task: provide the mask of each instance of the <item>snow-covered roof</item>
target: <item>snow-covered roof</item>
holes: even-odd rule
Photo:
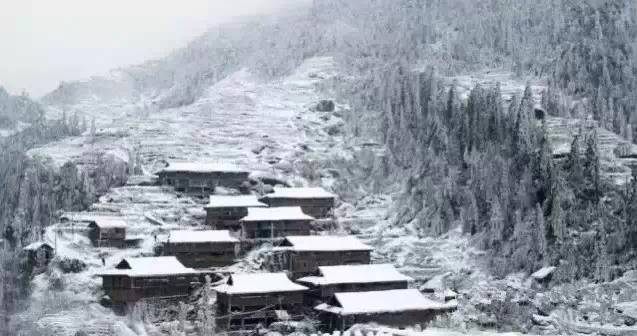
[[[426,298],[417,289],[398,289],[392,290],[360,292],[335,293],[334,298],[338,304],[338,307],[323,303],[315,307],[315,309],[329,312],[341,315],[364,314],[389,313],[419,310],[443,310],[455,308],[455,304],[447,304],[434,301]]]
[[[540,269],[531,275],[531,277],[537,280],[543,280],[545,279],[553,273],[556,269],[556,267],[552,266],[547,266],[549,267],[544,267]]]
[[[178,261],[176,257],[172,256],[165,256],[161,257],[149,257],[127,258],[122,260],[119,265],[127,265],[131,268],[116,268],[100,274],[102,275],[124,275],[132,277],[157,276],[170,275],[186,275],[200,273],[193,269],[186,267]]]
[[[286,236],[283,244],[288,246],[281,246],[274,249],[276,250],[310,251],[371,251],[373,248],[363,243],[357,238],[353,236],[337,236],[318,235],[314,236]]]
[[[267,207],[267,205],[263,203],[258,201],[258,198],[254,195],[241,195],[235,196],[215,195],[211,195],[208,203],[204,208],[223,208],[246,207]]]
[[[232,243],[239,242],[239,240],[231,236],[229,230],[204,230],[200,231],[192,230],[174,230],[176,231],[171,231],[167,242],[174,243],[199,243],[222,242],[230,242]]]
[[[262,197],[267,198],[303,199],[324,198],[335,198],[337,196],[319,187],[300,187],[292,188],[278,187],[274,187],[274,192],[267,194]]]
[[[35,251],[41,248],[42,247],[47,247],[51,249],[53,249],[53,247],[49,244],[45,242],[39,241],[38,242],[34,242],[24,247],[23,249],[29,251]]]
[[[288,292],[303,291],[307,289],[307,287],[292,282],[285,273],[246,273],[244,274],[234,274],[230,276],[228,283],[215,287],[216,291],[229,294],[243,294],[279,292]]]
[[[294,220],[314,220],[315,218],[311,216],[305,214],[300,207],[297,206],[293,207],[285,207],[263,208],[248,208],[248,215],[242,218],[241,221],[271,221]]]
[[[95,218],[91,221],[89,225],[94,225],[102,229],[122,228],[126,228],[127,226],[126,222],[124,220],[117,218],[111,218],[101,217],[99,218]]]
[[[345,284],[350,283],[372,283],[387,282],[414,281],[411,277],[404,275],[397,271],[393,265],[389,264],[367,264],[363,265],[349,265],[327,266],[320,266],[319,269],[321,276],[311,276],[298,279],[297,281],[303,283],[310,283],[316,285]]]
[[[195,162],[170,162],[169,165],[159,170],[159,172],[182,172],[205,173],[223,172],[230,173],[249,173],[249,171],[240,168],[232,164],[226,163]]]

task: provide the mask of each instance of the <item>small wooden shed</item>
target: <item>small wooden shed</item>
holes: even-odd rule
[[[241,237],[244,239],[265,239],[269,240],[277,238],[281,238],[288,235],[306,235],[310,234],[312,221],[313,222],[315,218],[304,213],[301,208],[297,206],[297,207],[256,208],[248,208],[248,215],[244,217],[240,220],[241,230]]]
[[[220,195],[211,195],[208,203],[204,208],[206,212],[206,224],[211,227],[218,230],[224,230],[239,231],[240,227],[239,220],[248,215],[248,208],[263,207],[267,207],[267,205],[259,201],[255,195],[234,195],[230,196]]]
[[[311,236],[307,235],[303,236],[292,236],[286,236],[279,246],[273,249],[273,254],[283,254],[282,258],[271,258],[271,262],[274,263],[281,259],[283,260],[283,268],[289,271],[295,279],[303,276],[316,274],[319,270],[319,266],[342,265],[370,264],[370,254],[373,249],[353,236],[344,236],[322,235]],[[270,265],[275,269],[282,265]]]
[[[226,266],[232,264],[239,253],[240,244],[238,239],[231,236],[229,230],[207,230],[203,231],[187,230],[171,231],[167,240],[164,245],[166,254],[176,256],[179,261],[187,267],[200,268],[217,267]]]
[[[336,195],[328,192],[322,188],[318,187],[298,188],[290,188],[274,187],[274,192],[265,195],[260,199],[271,207],[294,206],[300,206],[305,213],[316,218],[327,218],[332,216],[333,209],[335,205]]]
[[[319,271],[319,275],[305,277],[295,280],[299,283],[309,287],[308,297],[310,302],[318,300],[324,302],[328,300],[336,293],[341,292],[350,292],[373,291],[396,289],[407,289],[409,284],[414,280],[410,277],[402,274],[391,264],[368,264],[364,265],[352,265],[322,266],[318,267]]]
[[[230,164],[187,162],[174,162],[157,172],[159,183],[163,185],[173,186],[176,191],[191,193],[202,195],[207,195],[213,192],[217,186],[238,189],[244,181],[248,180],[250,172]]]
[[[255,273],[251,274],[234,274],[230,276],[225,284],[215,287],[217,294],[217,327],[224,330],[238,329],[243,330],[253,328],[258,324],[268,325],[282,316],[293,319],[301,317],[302,313],[304,294],[307,288],[291,281],[285,273]]]
[[[103,290],[111,299],[114,305],[125,305],[146,298],[171,298],[188,296],[193,288],[203,283],[203,274],[191,268],[187,268],[173,256],[165,256],[163,257],[150,257],[126,258],[116,265],[114,269],[101,273]]]
[[[117,247],[122,248],[127,245],[126,238],[126,231],[127,225],[124,220],[117,218],[110,218],[104,217],[102,218],[95,218],[89,221],[88,227],[89,231],[88,236],[94,246],[99,247]]]
[[[319,318],[326,329],[334,330],[345,330],[357,323],[376,323],[393,327],[406,327],[418,324],[425,324],[431,321],[437,316],[455,310],[457,306],[456,302],[444,303],[438,302],[427,299],[417,289],[395,289],[393,290],[336,293],[328,303],[319,304],[315,308],[319,313]]]
[[[40,241],[34,242],[28,245],[23,248],[27,256],[29,264],[30,265],[35,268],[43,267],[47,266],[54,257],[54,248],[49,244],[45,242]]]

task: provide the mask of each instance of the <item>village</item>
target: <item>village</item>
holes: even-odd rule
[[[249,182],[250,172],[228,164],[173,162],[156,172],[154,183],[204,201],[205,220],[197,228],[171,229],[160,237],[152,237],[155,242],[154,255],[126,257],[109,266],[103,258],[104,270],[96,274],[101,280],[101,288],[110,308],[117,314],[127,314],[139,302],[179,302],[185,300],[208,283],[215,294],[215,326],[218,331],[245,332],[266,327],[274,322],[298,321],[311,316],[319,321],[321,330],[342,332],[358,323],[375,323],[395,327],[425,326],[437,317],[453,311],[458,307],[455,294],[449,290],[442,297],[417,290],[412,278],[400,273],[391,263],[373,263],[371,255],[373,248],[354,236],[333,230],[334,212],[339,197],[319,187],[293,187],[277,185],[260,194]],[[59,220],[69,222],[87,237],[93,248],[122,249],[134,248],[140,244],[142,238],[129,235],[127,222],[114,216],[63,216]],[[35,265],[45,268],[55,255],[55,242],[39,241],[24,248]],[[255,249],[267,249],[262,268],[257,272],[237,271],[231,267]]]

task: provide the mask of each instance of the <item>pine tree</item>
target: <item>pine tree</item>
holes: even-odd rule
[[[583,164],[584,190],[584,198],[596,204],[599,200],[601,192],[600,187],[600,164],[598,152],[597,137],[597,132],[593,131],[586,139],[586,145],[585,158]]]
[[[562,195],[564,186],[558,170],[554,176],[553,180],[551,204],[550,208],[551,212],[550,219],[550,223],[547,237],[549,242],[555,242],[560,244],[565,240],[566,231],[564,217],[564,212],[562,208]]]
[[[580,133],[576,134],[573,139],[571,146],[570,151],[567,157],[564,168],[568,173],[568,180],[570,185],[577,191],[583,185],[584,181],[584,177],[583,166],[580,154],[580,141],[581,129]]]
[[[489,231],[487,232],[488,238],[488,246],[491,248],[498,249],[503,239],[504,223],[504,217],[501,208],[500,201],[496,195],[490,202],[491,206],[489,225]]]
[[[541,264],[544,259],[548,256],[548,247],[546,239],[546,235],[547,231],[544,219],[544,214],[541,206],[538,202],[535,209],[535,217],[534,224],[532,228],[533,250],[538,253],[537,262]]]
[[[201,301],[202,303],[198,315],[201,322],[201,330],[200,330],[203,335],[214,335],[215,330],[216,326],[215,317],[213,313],[211,304],[212,296],[211,280],[210,276],[206,275],[205,278],[205,282],[203,286],[202,293],[203,293]]]
[[[596,270],[595,275],[598,280],[606,282],[610,280],[610,263],[607,244],[607,232],[606,227],[605,220],[600,220],[600,229],[598,233],[598,238],[595,244],[595,256],[597,261],[595,266]]]

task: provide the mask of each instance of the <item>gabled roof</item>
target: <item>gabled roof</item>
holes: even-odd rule
[[[319,267],[320,276],[311,276],[298,279],[297,282],[320,285],[359,283],[373,283],[390,282],[413,281],[411,277],[404,275],[397,271],[393,265],[389,264],[367,264],[363,265],[354,265],[322,266]]]
[[[300,187],[294,188],[274,187],[274,192],[264,195],[263,198],[274,198],[297,199],[303,199],[326,198],[336,198],[336,195],[326,191],[322,188],[318,187]]]
[[[106,217],[98,217],[100,218],[95,218],[90,221],[89,226],[96,226],[100,228],[100,229],[119,228],[126,228],[127,226],[126,222],[123,220],[118,218]]]
[[[200,273],[191,268],[187,268],[182,264],[173,256],[164,256],[162,257],[149,257],[127,258],[124,259],[113,269],[103,273],[100,275],[124,275],[132,277],[157,276],[170,275],[186,275]]]
[[[231,275],[226,284],[215,287],[215,291],[230,294],[254,294],[263,293],[294,292],[307,290],[307,287],[296,284],[289,279],[285,273],[247,273],[243,274],[235,274]]]
[[[229,230],[204,230],[200,231],[192,230],[174,230],[176,231],[171,231],[167,242],[174,243],[203,243],[226,242],[234,243],[239,242],[239,240],[231,236]]]
[[[246,207],[267,207],[267,205],[261,202],[259,202],[256,195],[243,195],[233,196],[215,195],[211,195],[208,203],[204,208],[223,208]]]
[[[543,280],[545,279],[553,273],[556,269],[556,267],[552,266],[548,266],[540,269],[532,274],[531,273],[531,277],[537,280]]]
[[[249,173],[249,171],[240,168],[234,165],[226,163],[197,162],[196,162],[170,162],[169,165],[161,169],[160,169],[158,173],[165,172],[181,172],[204,173],[213,173],[217,172],[234,173]]]
[[[54,248],[49,244],[45,242],[39,241],[38,242],[34,242],[24,247],[23,250],[31,251],[35,251],[43,247],[45,248],[52,249]]]
[[[296,206],[297,207],[286,207],[264,208],[248,208],[248,215],[241,219],[241,221],[273,221],[296,220],[314,220],[315,218],[311,216],[305,214],[300,207]]]
[[[373,248],[363,243],[354,236],[335,236],[317,235],[315,236],[286,236],[282,246],[275,248],[275,250],[311,251],[371,251]]]
[[[417,289],[397,289],[392,290],[360,292],[335,293],[334,298],[336,305],[331,305],[323,303],[315,307],[315,309],[341,315],[367,314],[386,313],[392,313],[410,311],[435,310],[448,310],[456,307],[456,303],[441,303],[425,298]]]
[[[96,218],[89,222],[89,226],[96,226],[101,229],[125,229],[127,225],[125,221],[121,219],[117,218],[101,217],[100,218]]]

